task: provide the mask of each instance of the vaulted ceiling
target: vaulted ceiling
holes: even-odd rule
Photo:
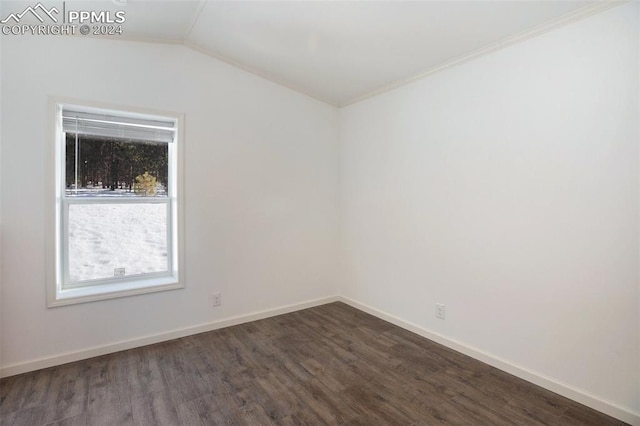
[[[303,1],[115,0],[79,1],[67,0],[64,6],[68,9],[126,11],[126,17],[121,38],[183,44],[336,106],[345,105],[433,71],[441,67],[508,44],[598,11],[616,3],[597,1],[546,0],[530,1],[526,0],[358,1]],[[3,16],[33,2],[15,2],[5,1],[2,8]],[[41,0],[44,5],[60,5],[61,1]]]

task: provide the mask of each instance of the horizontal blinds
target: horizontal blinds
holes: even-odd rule
[[[91,135],[166,143],[170,143],[174,141],[176,128],[175,121],[170,119],[155,118],[143,118],[127,116],[120,116],[107,113],[98,113],[82,111],[76,111],[72,109],[62,109],[63,132]]]

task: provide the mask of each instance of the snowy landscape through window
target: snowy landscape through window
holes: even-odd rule
[[[163,285],[177,280],[177,197],[177,119],[122,111],[58,104],[57,166],[58,198],[56,252],[58,273],[57,296],[62,298],[67,290],[92,288],[101,293],[115,292],[133,288]]]

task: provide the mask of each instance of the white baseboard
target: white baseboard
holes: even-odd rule
[[[7,377],[28,372],[103,355],[153,344],[201,333],[267,318],[333,302],[341,300],[337,297],[327,297],[285,306],[227,318],[208,323],[128,340],[57,355],[0,367],[0,378]]]
[[[0,377],[6,377],[121,351],[223,328],[263,319],[338,301],[343,302],[355,308],[370,314],[483,362],[563,396],[633,425],[640,426],[640,414],[551,378],[517,365],[481,350],[441,335],[372,307],[343,296],[332,296],[228,318],[195,326],[95,347],[11,365],[0,367]]]
[[[640,426],[640,413],[635,412],[628,408],[623,407],[551,378],[512,363],[501,358],[442,335],[367,305],[346,297],[340,296],[339,300],[355,308],[365,312],[457,351],[532,383],[618,419],[635,426]]]

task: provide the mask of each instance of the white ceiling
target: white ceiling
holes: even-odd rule
[[[393,1],[358,2],[206,2],[188,38],[188,42],[216,55],[255,70],[268,77],[337,105],[344,105],[380,89],[411,78],[441,64],[573,11],[588,4],[566,1]]]
[[[342,106],[429,72],[459,59],[488,50],[607,7],[611,2],[556,0],[528,0],[354,1],[288,1],[128,0],[126,5],[119,5],[117,0],[80,1],[66,0],[66,10],[126,10],[126,21],[123,27],[125,38],[181,43],[334,105]],[[3,16],[21,8],[6,0],[2,8]],[[41,0],[44,5],[56,5],[62,1]],[[22,6],[35,2],[21,1]]]

